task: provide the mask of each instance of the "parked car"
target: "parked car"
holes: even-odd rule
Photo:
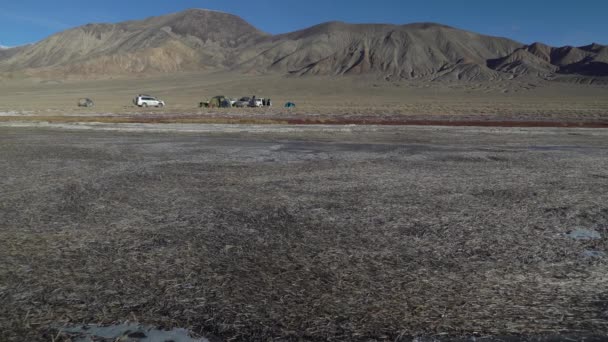
[[[233,107],[242,108],[249,106],[249,101],[241,101],[239,100],[234,103]]]
[[[232,105],[235,107],[241,108],[248,107],[251,100],[249,97],[241,97],[238,101],[234,101],[236,102]]]
[[[133,101],[136,106],[143,107],[153,106],[156,107],[163,107],[165,106],[165,102],[156,98],[152,96],[143,94],[139,94]]]
[[[254,98],[250,100],[249,107],[262,107],[263,105],[263,99],[259,98]]]

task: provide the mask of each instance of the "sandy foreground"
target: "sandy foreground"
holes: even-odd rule
[[[245,341],[280,340],[392,341],[431,340],[556,340],[590,338],[600,341],[608,332],[607,279],[608,189],[608,131],[602,129],[354,126],[149,124],[3,122],[0,130],[0,251],[0,341],[66,341],[83,335],[74,329],[80,325],[111,326],[138,323],[148,327],[187,329],[196,338]]]

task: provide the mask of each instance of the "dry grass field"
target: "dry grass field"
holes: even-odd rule
[[[530,120],[541,119],[605,121],[608,115],[608,87],[554,83],[539,81],[518,81],[486,83],[385,82],[362,78],[289,78],[277,76],[259,76],[225,73],[207,74],[193,73],[135,79],[81,80],[5,80],[0,83],[0,113],[6,116],[26,114],[45,115],[162,115],[185,114],[202,116],[215,115],[230,115],[238,117],[275,118],[306,116],[311,117],[362,117],[405,116],[409,117],[446,116],[461,118],[485,116],[506,119]],[[236,98],[253,95],[272,98],[275,106],[270,109],[200,109],[197,104],[216,95],[224,95]],[[132,99],[138,93],[149,93],[167,101],[167,107],[163,109],[140,109],[133,106]],[[90,97],[97,103],[93,109],[76,108],[77,100],[82,97]],[[286,111],[282,106],[287,100],[297,103],[297,109]]]
[[[169,328],[181,327],[214,340],[239,341],[410,341],[420,335],[435,340],[562,340],[596,336],[588,341],[601,341],[608,332],[608,282],[606,261],[608,225],[608,135],[602,130],[566,129],[472,129],[468,128],[358,127],[327,133],[310,129],[286,133],[279,129],[252,133],[173,133],[52,130],[2,127],[0,135],[0,341],[75,341],[60,328],[76,324],[111,324],[128,321]]]

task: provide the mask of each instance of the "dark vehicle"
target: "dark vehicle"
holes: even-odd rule
[[[233,104],[234,107],[241,108],[248,107],[250,103],[251,99],[248,97],[243,97],[241,98]]]

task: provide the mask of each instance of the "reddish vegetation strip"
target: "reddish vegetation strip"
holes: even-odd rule
[[[351,124],[358,125],[392,125],[415,126],[454,126],[493,127],[568,127],[591,128],[608,128],[608,122],[571,122],[549,121],[504,121],[490,120],[486,121],[476,120],[409,120],[405,119],[399,120],[384,120],[362,119],[332,119],[326,120],[304,119],[287,119],[288,124],[301,125],[322,124],[329,125],[347,125]]]
[[[608,121],[602,120],[559,121],[554,119],[540,120],[524,120],[508,119],[504,120],[494,117],[479,117],[457,118],[433,117],[428,119],[410,118],[392,116],[375,118],[371,117],[330,117],[320,118],[268,117],[264,118],[256,117],[233,117],[182,115],[165,115],[161,116],[90,116],[86,117],[70,116],[60,116],[0,117],[0,121],[26,121],[59,123],[82,122],[121,123],[155,123],[159,124],[168,123],[232,124],[279,124],[302,125],[375,125],[398,126],[452,126],[463,127],[467,126],[476,127],[524,127],[589,128],[608,128]]]

